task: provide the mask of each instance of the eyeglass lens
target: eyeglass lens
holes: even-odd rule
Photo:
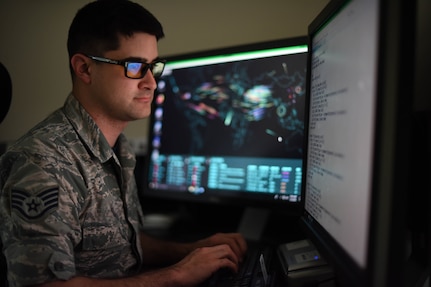
[[[134,78],[140,78],[144,77],[145,73],[150,69],[154,77],[157,78],[161,76],[164,68],[164,63],[162,62],[157,62],[149,64],[145,63],[133,62],[128,62],[127,65],[127,77]]]

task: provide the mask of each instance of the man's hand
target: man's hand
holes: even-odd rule
[[[243,236],[239,233],[217,233],[211,236],[195,242],[192,246],[195,248],[202,247],[216,246],[217,245],[225,244],[229,245],[232,250],[235,254],[239,260],[241,262],[247,250],[247,245],[246,241]]]

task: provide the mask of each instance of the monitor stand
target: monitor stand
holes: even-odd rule
[[[246,207],[244,210],[238,226],[238,232],[242,234],[245,238],[247,240],[253,241],[257,241],[261,240],[263,232],[264,232],[268,218],[270,214],[270,210],[269,209],[250,207]]]

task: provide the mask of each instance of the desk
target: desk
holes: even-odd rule
[[[214,207],[214,210],[197,207],[197,210],[171,209],[160,212],[145,213],[145,217],[144,228],[147,233],[153,236],[164,239],[185,242],[194,241],[211,235],[217,232],[236,232],[241,216],[241,210],[235,209],[231,210],[227,209],[223,209],[223,213],[217,212],[221,207]],[[266,227],[258,243],[269,244],[275,248],[280,244],[304,239],[304,235],[300,228],[299,221],[299,217],[279,217],[279,214],[272,214],[267,222]],[[295,286],[287,283],[280,269],[280,264],[275,253],[273,256],[273,265],[271,270],[275,271],[275,275],[274,283],[271,287]],[[322,287],[333,287],[332,282],[325,282],[324,285],[307,285],[307,287],[317,286]]]

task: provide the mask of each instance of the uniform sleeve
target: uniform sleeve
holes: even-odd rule
[[[69,279],[75,275],[75,267],[73,249],[80,235],[78,215],[76,204],[65,192],[62,184],[38,165],[23,155],[16,155],[3,158],[1,168],[9,173],[2,172],[1,178],[0,215],[0,233],[3,244],[3,252],[6,258],[8,267],[8,280],[11,286],[41,283],[57,279]]]

